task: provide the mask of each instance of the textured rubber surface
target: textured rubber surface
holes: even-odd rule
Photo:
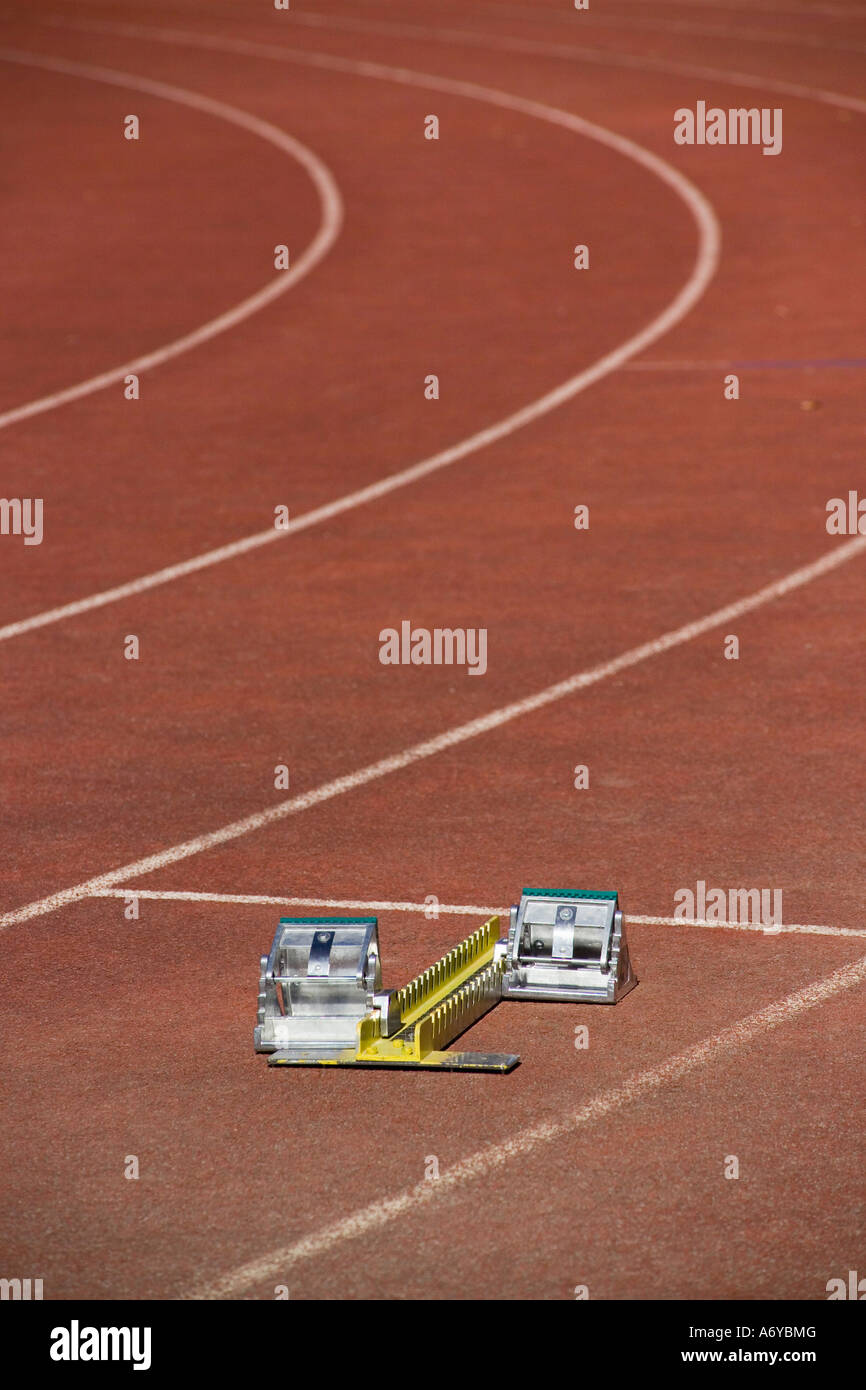
[[[760,589],[828,551],[824,505],[862,478],[862,374],[843,365],[862,354],[863,19],[702,6],[693,13],[664,3],[624,28],[633,5],[569,13],[550,5],[335,3],[310,21],[244,4],[54,2],[59,19],[160,28],[437,74],[572,111],[661,155],[701,188],[724,230],[720,270],[693,312],[638,361],[681,368],[614,373],[545,417],[415,484],[250,555],[4,643],[3,912],[266,807],[282,763],[301,793],[565,678]],[[252,1051],[257,971],[279,908],[142,900],[134,920],[117,898],[76,902],[0,933],[4,1082],[2,1274],[43,1277],[46,1298],[267,1297],[287,1281],[293,1298],[571,1298],[581,1284],[596,1298],[824,1298],[827,1280],[862,1266],[864,987],[855,982],[645,1090],[634,1079],[861,958],[857,939],[629,926],[639,988],[614,1009],[504,1002],[465,1035],[467,1048],[522,1055],[510,1077],[268,1068]],[[237,328],[143,376],[138,402],[114,387],[0,431],[3,495],[45,498],[45,543],[0,536],[0,623],[12,622],[262,530],[282,504],[296,515],[378,480],[501,419],[622,343],[664,309],[693,272],[697,231],[686,207],[651,171],[563,128],[457,95],[223,49],[48,25],[14,2],[3,7],[2,46],[141,75],[228,102],[294,135],[331,169],[347,209],[343,234],[310,276]],[[740,660],[723,659],[725,630],[702,635],[510,724],[141,880],[146,888],[360,899],[510,903],[523,882],[617,883],[625,912],[670,914],[681,886],[780,886],[786,920],[863,928],[862,557],[737,620]],[[0,280],[6,306],[0,409],[10,409],[161,345],[253,293],[272,273],[275,244],[299,254],[315,236],[322,210],[306,171],[251,133],[164,100],[21,65],[3,64],[9,142]],[[785,108],[784,152],[673,146],[673,111],[701,100]],[[412,623],[488,629],[488,672],[380,665],[378,632]],[[378,912],[386,985],[399,984],[452,944],[454,922]],[[491,1147],[503,1153],[376,1230],[376,1262],[345,1257],[372,1227],[354,1216]],[[508,1153],[516,1135],[611,1095],[616,1105],[561,1136]],[[785,362],[785,372],[741,369],[741,399],[731,403],[706,361]],[[480,41],[368,27],[471,29]],[[766,76],[765,92],[705,71]],[[575,243],[592,247],[589,273],[571,269]],[[140,115],[141,140],[122,140],[127,113]],[[422,139],[428,113],[439,115],[440,141]],[[140,637],[140,660],[122,659],[126,635]],[[576,505],[590,506],[590,530],[573,529]],[[440,376],[440,400],[424,400],[427,374]],[[590,768],[590,788],[574,789],[574,766]]]

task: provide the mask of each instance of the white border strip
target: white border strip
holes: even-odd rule
[[[619,347],[521,409],[428,458],[293,519],[278,533],[273,527],[207,553],[80,600],[59,606],[0,628],[0,642],[129,597],[239,555],[274,540],[310,528],[413,483],[516,432],[564,404],[615,370],[675,327],[701,298],[717,269],[721,236],[714,210],[701,192],[671,164],[626,138],[568,112],[484,86],[376,64],[346,60],[315,53],[298,54],[238,41],[203,39],[192,46],[219,49],[273,59],[282,58],[298,64],[452,94],[537,118],[603,145],[649,171],[674,192],[687,207],[698,229],[696,260],[686,283],[662,313]],[[146,358],[123,368],[42,401],[0,417],[0,427],[38,408],[48,409],[144,365]],[[175,31],[142,31],[133,26],[118,26],[134,36],[177,42],[164,36]],[[92,73],[107,72],[46,60],[43,65]],[[147,83],[141,90],[176,91],[157,83]],[[195,98],[209,109],[222,107],[206,98]]]
[[[444,1171],[436,1181],[424,1180],[394,1197],[379,1199],[322,1229],[242,1265],[213,1282],[179,1296],[191,1299],[224,1299],[241,1297],[248,1290],[275,1279],[285,1283],[285,1276],[300,1263],[324,1254],[345,1242],[367,1235],[459,1191],[476,1180],[489,1180],[491,1173],[543,1146],[609,1117],[703,1068],[739,1055],[761,1038],[842,992],[866,982],[866,955],[822,979],[796,991],[647,1070],[628,1077],[624,1082],[597,1094],[562,1119],[529,1125],[508,1139],[475,1152]]]
[[[0,929],[11,927],[51,912],[140,875],[147,874],[228,843],[386,777],[547,706],[694,639],[799,588],[865,551],[866,536],[857,536],[825,553],[821,558],[768,585],[753,594],[629,650],[612,659],[579,672],[566,679],[342,776],[233,822],[44,897],[0,916]]]
[[[254,894],[227,894],[203,891],[142,889],[130,885],[125,887],[96,890],[88,896],[99,898],[111,898],[246,905],[302,906],[335,909],[357,909],[365,911],[427,913],[430,909],[430,903],[404,901],[342,899]],[[766,934],[797,933],[833,936],[866,937],[866,930],[842,928],[818,924],[777,924],[768,926],[760,924],[623,913],[627,923],[681,927],[703,927],[758,932]],[[436,914],[489,917],[495,915],[508,918],[509,908],[436,903]]]
[[[11,49],[0,49],[0,61],[87,79],[154,96],[209,114],[255,135],[294,158],[310,176],[319,198],[322,219],[315,237],[293,265],[243,301],[193,331],[142,356],[79,383],[0,414],[1,429],[99,391],[133,373],[138,374],[158,366],[210,340],[252,316],[302,280],[329,251],[339,235],[343,218],[342,200],[335,179],[325,164],[307,147],[277,127],[235,107],[192,91],[108,68],[93,66]]]

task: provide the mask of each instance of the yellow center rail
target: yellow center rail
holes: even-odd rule
[[[450,1065],[453,1059],[442,1050],[499,1001],[505,959],[494,961],[494,952],[499,933],[499,917],[495,916],[395,994],[401,1024],[388,1037],[383,1034],[383,1021],[378,1015],[360,1020],[356,1060],[360,1062],[394,1062],[433,1066]]]

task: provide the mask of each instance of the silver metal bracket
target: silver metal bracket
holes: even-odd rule
[[[253,1038],[257,1052],[319,1054],[355,1046],[359,1021],[367,1016],[382,985],[376,918],[281,918],[269,955],[261,958],[257,1024]]]
[[[632,970],[617,893],[608,891],[524,889],[519,906],[512,907],[507,952],[507,967],[503,979],[503,998],[599,1003],[615,1003],[638,983]]]

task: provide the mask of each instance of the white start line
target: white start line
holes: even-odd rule
[[[96,898],[140,899],[153,901],[306,907],[373,912],[406,912],[428,915],[434,919],[438,914],[488,917],[499,915],[507,918],[509,909],[505,907],[437,903],[432,908],[430,903],[399,900],[369,900],[226,893],[185,890],[150,890],[131,886],[94,890],[89,896]],[[866,937],[866,929],[852,929],[819,924],[771,924],[636,914],[624,913],[626,922],[646,925],[738,930],[773,935],[784,933],[853,937]]]
[[[535,712],[648,660],[674,649],[795,590],[828,573],[866,548],[866,536],[858,536],[825,553],[820,559],[793,572],[746,597],[556,683],[376,761],[247,816],[11,910],[0,916],[0,930],[7,929],[92,896],[99,890],[121,886],[128,881],[228,843],[396,773]]]

